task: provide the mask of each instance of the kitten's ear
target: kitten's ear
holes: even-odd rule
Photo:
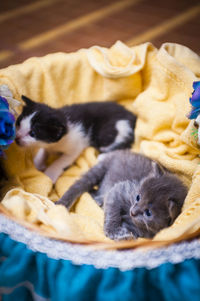
[[[174,199],[170,199],[168,200],[169,204],[168,202],[169,214],[170,216],[172,221],[174,221],[177,216],[177,210],[178,208],[177,203]]]
[[[165,168],[161,166],[161,165],[154,161],[152,161],[152,163],[153,173],[158,176],[161,176],[165,174],[166,172]]]
[[[27,97],[23,95],[21,97],[24,102],[27,106],[33,105],[36,103]]]

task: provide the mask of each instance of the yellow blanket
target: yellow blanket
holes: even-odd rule
[[[200,77],[200,57],[183,45],[166,43],[158,50],[150,42],[130,48],[119,41],[109,49],[96,46],[70,54],[62,53],[50,54],[41,58],[30,58],[22,64],[16,65],[0,70],[0,84],[7,84],[13,93],[14,97],[20,100],[21,93],[39,102],[44,102],[55,108],[67,104],[93,101],[116,100],[138,115],[136,130],[136,142],[132,150],[141,152],[160,162],[165,166],[179,175],[190,189],[181,214],[170,228],[165,229],[157,234],[154,240],[171,240],[186,238],[200,231],[200,163],[199,152],[193,132],[193,122],[188,120],[186,116],[190,109],[189,98],[192,92],[192,83]],[[74,212],[69,213],[60,206],[55,206],[50,200],[56,201],[77,178],[96,163],[97,152],[92,148],[88,148],[80,157],[73,166],[66,171],[58,180],[54,188],[49,178],[34,168],[32,160],[32,152],[18,147],[14,142],[6,152],[7,159],[2,160],[10,180],[3,186],[4,199],[2,203],[18,220],[26,221],[55,236],[72,240],[110,242],[103,234],[103,212],[86,192],[76,205]]]

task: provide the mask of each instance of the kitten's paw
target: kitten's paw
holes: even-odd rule
[[[115,231],[105,230],[105,232],[106,236],[113,240],[117,241],[122,240],[130,240],[134,239],[134,237],[132,233],[125,228],[121,227],[119,227],[114,230]]]
[[[55,202],[55,205],[62,205],[66,207],[67,209],[67,204],[65,203],[67,203],[64,199],[63,201],[61,197],[59,200]]]
[[[57,180],[61,173],[60,170],[56,170],[56,168],[52,168],[51,166],[47,168],[44,172],[52,181],[54,185],[55,184]]]
[[[98,205],[98,206],[102,207],[104,202],[104,198],[101,194],[99,197],[98,192],[99,191],[93,190],[89,191],[90,194],[95,201]]]
[[[65,206],[68,210],[70,210],[74,203],[76,199],[76,193],[75,196],[72,192],[72,194],[67,192],[67,193],[64,194],[59,200],[54,203],[57,205],[61,205]]]
[[[98,197],[94,198],[94,199],[98,205],[99,207],[103,207],[104,201],[102,197]]]
[[[47,165],[46,164],[42,164],[38,166],[35,164],[35,166],[38,170],[43,172],[47,169]]]
[[[108,154],[103,153],[103,154],[98,155],[97,159],[98,161],[99,162],[105,159]]]

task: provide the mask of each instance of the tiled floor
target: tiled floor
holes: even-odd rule
[[[149,41],[158,47],[165,42],[172,42],[184,44],[199,54],[200,54],[200,7],[199,0],[170,0],[166,1],[154,0],[84,0],[4,0],[0,0],[0,68],[24,61],[27,58],[33,56],[42,56],[49,53],[60,51],[68,52],[75,51],[80,48],[90,47],[95,44],[110,47],[116,40],[120,40],[130,45],[134,45]]]

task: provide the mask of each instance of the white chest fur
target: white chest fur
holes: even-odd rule
[[[89,136],[85,135],[83,128],[80,124],[68,124],[68,133],[59,141],[55,143],[40,145],[45,148],[48,153],[61,153],[62,155],[56,160],[45,170],[45,174],[51,178],[54,184],[58,178],[62,173],[64,169],[70,166],[77,158],[86,147],[89,146]],[[36,167],[42,163],[42,159],[36,156],[34,160]]]
[[[81,125],[79,124],[68,124],[68,133],[59,141],[55,143],[49,144],[44,147],[50,152],[58,152],[62,153],[67,154],[70,156],[76,153],[78,156],[89,144],[89,137],[85,135],[84,131]]]

